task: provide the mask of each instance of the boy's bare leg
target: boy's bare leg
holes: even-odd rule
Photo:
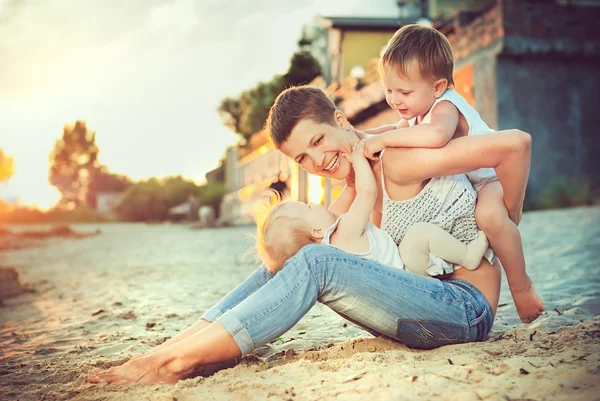
[[[503,199],[503,191],[500,183],[496,181],[484,185],[479,191],[476,209],[476,220],[478,225],[485,233],[494,251],[501,261],[505,271],[507,279],[520,319],[526,323],[532,322],[539,317],[544,310],[544,304],[534,288],[531,280],[527,274],[526,269],[520,233],[517,226],[510,218]]]

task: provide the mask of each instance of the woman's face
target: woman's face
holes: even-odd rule
[[[344,180],[352,172],[352,164],[341,154],[351,154],[352,144],[358,140],[353,131],[348,127],[344,115],[336,115],[336,126],[318,123],[311,120],[301,120],[292,131],[288,140],[280,146],[280,150],[286,155],[291,158],[309,173],[338,180]]]

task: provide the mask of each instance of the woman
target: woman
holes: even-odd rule
[[[261,267],[204,315],[197,323],[155,349],[118,367],[89,373],[88,381],[97,383],[174,382],[193,375],[197,369],[210,364],[232,360],[278,337],[289,329],[318,301],[372,332],[384,334],[400,341],[411,347],[432,348],[448,344],[483,340],[491,328],[498,303],[500,284],[500,268],[483,260],[477,270],[458,269],[443,281],[384,266],[323,245],[308,245],[287,261],[283,269],[274,277]],[[471,196],[473,189],[462,173],[484,167],[494,167],[503,186],[508,207],[521,209],[528,176],[531,140],[528,134],[514,130],[499,133],[455,139],[442,149],[399,148],[386,150],[379,161],[372,166],[378,181],[379,197],[371,221],[388,231],[398,243],[410,225],[419,221],[436,221],[457,237],[473,230],[475,198]],[[271,137],[280,150],[310,173],[352,182],[352,166],[341,154],[349,154],[358,137],[344,116],[321,90],[301,87],[288,89],[280,94],[271,110],[268,123]],[[353,198],[353,188],[348,184],[331,207],[344,210]]]

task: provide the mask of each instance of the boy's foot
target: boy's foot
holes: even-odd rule
[[[519,316],[522,322],[527,323],[533,322],[535,320],[544,312],[545,308],[543,302],[536,291],[529,277],[528,276],[526,282],[521,286],[516,286],[514,285],[510,286],[511,291],[517,310]]]
[[[464,262],[464,267],[470,270],[474,270],[478,267],[485,252],[488,249],[489,243],[483,231],[480,231],[477,238],[467,245],[467,253],[466,258]]]

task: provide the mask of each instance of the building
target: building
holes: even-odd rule
[[[387,106],[377,70],[377,61],[381,50],[395,31],[404,24],[415,22],[431,13],[433,26],[449,38],[455,57],[455,87],[494,129],[518,128],[533,134],[532,162],[527,199],[529,206],[535,205],[538,194],[559,177],[584,178],[597,187],[600,183],[600,145],[595,130],[600,122],[600,113],[596,112],[595,90],[600,87],[600,38],[593,23],[600,18],[600,3],[587,0],[482,0],[461,1],[441,0],[415,1],[397,1],[401,6],[399,16],[392,18],[354,18],[318,17],[317,21],[325,30],[325,47],[330,62],[324,65],[324,76],[310,83],[325,90],[357,129],[362,129],[397,122],[398,115]],[[242,155],[234,148],[228,150],[226,161],[226,177],[228,192],[223,202],[229,214],[225,221],[251,222],[251,204],[264,190],[281,181],[285,182],[291,199],[328,204],[338,195],[343,183],[310,176],[274,149],[268,142],[264,132],[254,135],[248,152]]]
[[[561,177],[586,180],[596,187],[600,186],[600,141],[595,131],[600,121],[597,111],[596,89],[600,87],[600,36],[596,33],[595,23],[600,17],[600,2],[570,1],[498,0],[487,8],[476,13],[470,12],[460,13],[450,19],[434,21],[435,26],[449,38],[455,57],[455,87],[494,129],[520,128],[533,136],[532,160],[527,199],[528,206],[535,206],[540,192]],[[356,81],[347,82],[338,91],[338,107],[348,115],[352,123],[359,129],[395,122],[398,117],[386,106],[383,92],[379,83],[373,76],[376,70],[376,59],[371,62],[361,86],[356,86]]]

